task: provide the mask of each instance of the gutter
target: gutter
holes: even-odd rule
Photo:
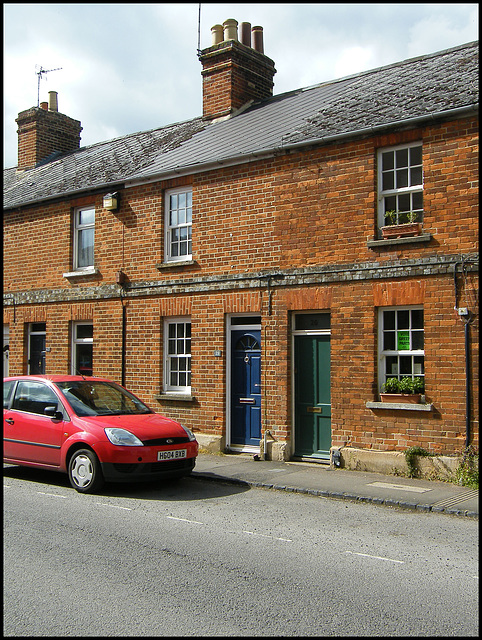
[[[48,202],[52,203],[64,201],[66,198],[75,197],[93,196],[97,195],[106,190],[123,189],[126,182],[117,180],[118,181],[104,183],[80,189],[63,192],[55,195],[37,199],[24,201],[21,204],[3,207],[3,211],[13,211],[32,206],[38,203]]]
[[[185,165],[180,165],[162,170],[150,176],[136,178],[95,185],[85,189],[66,192],[52,196],[24,202],[15,206],[5,207],[4,211],[13,210],[43,202],[59,200],[99,190],[111,188],[115,185],[119,189],[122,185],[126,188],[148,184],[185,175],[192,175],[222,167],[226,167],[274,157],[280,154],[306,147],[322,145],[358,137],[378,134],[385,130],[400,127],[413,127],[422,123],[435,121],[446,118],[454,118],[478,113],[478,102],[470,105],[390,122],[347,132],[295,142],[284,144],[281,140],[281,145],[267,148],[245,154],[231,156],[197,164]]]
[[[274,147],[270,147],[246,154],[232,156],[194,165],[186,165],[174,167],[145,178],[135,178],[125,182],[125,187],[138,186],[156,181],[169,179],[183,175],[190,175],[215,169],[221,166],[232,166],[256,160],[270,158],[285,152],[311,146],[327,144],[337,141],[369,135],[375,135],[385,130],[402,126],[412,127],[422,123],[447,118],[455,118],[459,116],[478,113],[478,102],[474,104],[406,119],[368,127],[352,131],[285,144]]]

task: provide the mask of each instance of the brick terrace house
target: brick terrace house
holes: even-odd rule
[[[80,373],[108,377],[123,384],[156,409],[194,429],[202,446],[223,451],[265,453],[271,458],[326,462],[337,447],[388,452],[419,445],[433,453],[451,455],[478,441],[478,317],[477,312],[478,278],[478,42],[472,43],[280,95],[273,96],[274,62],[264,54],[261,28],[244,23],[229,22],[212,28],[213,45],[198,54],[202,65],[203,115],[194,119],[80,148],[81,123],[57,111],[57,96],[18,115],[18,166],[4,171],[4,344],[9,344],[8,373]],[[390,377],[423,378],[426,387],[419,403],[380,402],[381,385]],[[395,226],[395,235],[384,237],[384,226]]]

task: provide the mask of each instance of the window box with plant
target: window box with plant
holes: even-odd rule
[[[424,390],[424,378],[419,376],[414,378],[405,376],[400,379],[392,377],[387,379],[382,386],[382,392],[380,396],[382,402],[393,403],[401,403],[420,404]]]
[[[402,212],[398,212],[394,210],[388,210],[385,214],[385,220],[387,224],[381,228],[382,237],[386,239],[404,237],[411,237],[420,235],[422,231],[422,224],[417,220],[418,212],[414,211]]]

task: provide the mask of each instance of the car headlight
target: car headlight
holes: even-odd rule
[[[196,439],[196,438],[193,432],[188,428],[182,425],[181,425],[182,427],[185,431],[190,441],[195,441]]]
[[[108,439],[111,443],[115,445],[126,446],[144,446],[141,440],[134,435],[130,432],[124,429],[120,428],[105,428],[104,430]]]

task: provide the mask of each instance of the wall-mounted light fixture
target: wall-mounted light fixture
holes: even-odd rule
[[[105,195],[103,198],[103,208],[109,210],[116,210],[118,206],[119,195],[118,192],[113,192],[115,193],[110,193]]]

